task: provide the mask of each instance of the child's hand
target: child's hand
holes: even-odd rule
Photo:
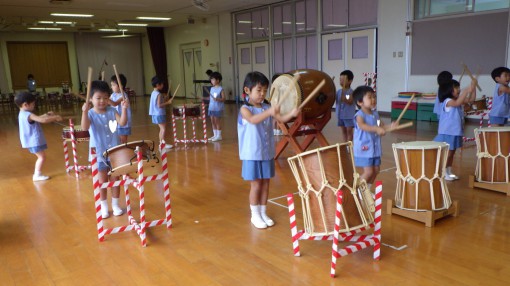
[[[126,108],[127,109],[130,105],[129,100],[125,99],[123,99],[121,103],[122,108]]]
[[[55,115],[55,121],[58,121],[59,122],[63,120],[63,118],[59,115]]]
[[[278,105],[276,105],[274,106],[269,109],[270,111],[271,116],[273,116],[273,117],[278,115],[280,112],[280,106]]]
[[[90,106],[88,102],[85,102],[82,107],[82,111],[84,112],[88,112],[88,111],[90,108]]]
[[[376,133],[381,136],[385,135],[386,131],[384,128],[380,127],[376,127]]]
[[[49,116],[55,115],[53,111],[49,111],[45,114]]]

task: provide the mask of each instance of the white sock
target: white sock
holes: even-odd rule
[[[107,200],[101,200],[101,213],[103,218],[107,218],[109,215],[109,211],[108,207]]]
[[[260,215],[260,209],[259,205],[250,205],[250,208],[252,217],[256,215]]]
[[[272,226],[274,225],[274,221],[269,217],[268,217],[266,213],[267,205],[260,205],[260,214],[263,220],[268,226]]]
[[[34,174],[34,176],[41,176],[42,174],[42,172],[40,171],[35,171]]]
[[[221,137],[222,130],[217,130],[217,137]]]
[[[451,174],[451,167],[446,167],[446,174],[449,175]]]
[[[119,207],[118,201],[119,203],[119,198],[112,198],[112,208],[115,207]]]

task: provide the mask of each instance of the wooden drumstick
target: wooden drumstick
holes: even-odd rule
[[[176,96],[177,92],[178,91],[180,87],[180,83],[179,83],[175,91],[172,95],[171,99],[169,100],[171,100]]]
[[[89,104],[90,98],[91,87],[92,75],[92,67],[88,67],[88,71],[87,86],[87,92],[85,100],[87,104],[88,102]]]
[[[412,121],[410,122],[404,123],[404,124],[393,127],[388,127],[390,128],[386,129],[386,132],[390,132],[406,128],[413,126],[413,122]]]
[[[105,77],[105,71],[101,71],[101,81],[104,81]]]
[[[395,122],[396,122],[397,125],[401,119],[406,111],[407,111],[408,108],[412,102],[415,96],[414,92],[404,108],[401,112],[399,116]]]
[[[461,75],[459,79],[459,83],[460,83],[465,72],[465,68],[463,68]]]
[[[317,95],[319,91],[325,84],[325,79],[323,79],[316,87],[308,96],[301,104],[298,108],[299,109],[301,109],[310,101]]]
[[[117,83],[119,87],[121,93],[124,99],[127,99],[124,93],[123,87],[121,82],[120,79],[119,75],[117,71],[116,66],[117,65],[113,64],[113,67],[117,81]]]
[[[289,96],[292,90],[291,86],[296,86],[297,83],[299,79],[299,74],[295,74],[292,81],[292,85],[290,86],[289,87],[282,96],[283,97],[278,98],[277,105],[281,105],[279,104],[284,101],[285,98]]]
[[[461,63],[463,66],[467,74],[470,76],[471,80],[475,80],[475,78],[467,66],[468,65],[465,65],[462,61]],[[478,83],[477,81],[476,86],[479,91],[483,91],[482,90],[478,84]]]

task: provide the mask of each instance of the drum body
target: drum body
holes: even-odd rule
[[[87,130],[81,130],[81,126],[79,125],[75,125],[74,127],[75,137],[77,141],[88,141],[90,137],[89,131]],[[62,139],[66,140],[70,140],[72,139],[71,135],[71,131],[70,127],[65,127],[63,128]]]
[[[508,183],[509,181],[510,133],[510,127],[491,127],[489,128],[480,128],[474,130],[477,149],[477,162],[475,174],[477,181],[481,182],[496,183]]]
[[[395,197],[395,205],[399,208],[409,210],[420,211],[439,210],[448,209],[452,203],[443,177],[447,158],[449,145],[443,142],[425,141],[416,141],[393,144],[393,148],[397,169],[396,173],[397,177],[397,189]]]
[[[201,115],[200,112],[200,107],[199,105],[195,105],[191,104],[193,105],[187,105],[177,106],[173,107],[173,115],[177,117],[183,117],[185,113],[186,117],[198,117]]]
[[[109,160],[110,170],[109,175],[118,176],[133,173],[137,173],[138,169],[138,164],[137,160],[136,147],[140,147],[140,149],[142,156],[144,170],[148,167],[154,167],[160,162],[154,151],[154,142],[149,140],[140,140],[121,144],[105,151],[103,155],[107,161]]]
[[[353,157],[352,142],[328,146],[305,152],[288,159],[291,168],[297,182],[303,210],[305,230],[309,235],[329,235],[334,232],[337,197],[338,190],[342,190],[342,216],[340,220],[340,233],[347,232],[367,226],[374,221],[373,216],[364,200],[360,199],[358,194],[358,174],[355,174],[355,170]],[[362,185],[366,187],[366,183]]]
[[[292,109],[297,108],[306,99],[322,80],[326,80],[324,86],[319,90],[319,94],[312,100],[306,104],[302,110],[305,119],[311,119],[319,117],[327,112],[331,112],[331,109],[335,101],[336,93],[334,82],[327,74],[321,71],[305,69],[294,70],[282,75],[275,79],[271,86],[269,99],[272,105],[280,104],[280,113],[284,115],[292,111]],[[280,99],[289,87],[292,92],[280,103]],[[293,83],[293,74],[299,74],[299,79],[295,85]]]

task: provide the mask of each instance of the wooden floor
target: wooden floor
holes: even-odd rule
[[[237,108],[234,104],[226,104],[223,142],[191,145],[188,149],[178,148],[168,153],[172,206],[173,228],[169,230],[161,225],[148,230],[148,246],[142,249],[138,236],[133,232],[109,235],[103,243],[97,239],[91,172],[86,170],[79,178],[65,172],[61,136],[62,126],[55,124],[43,125],[49,148],[44,173],[52,177],[49,181],[33,183],[31,179],[35,157],[20,147],[17,123],[17,111],[0,110],[0,145],[3,151],[0,168],[0,284],[5,285],[507,285],[510,281],[510,245],[510,198],[501,193],[468,187],[468,176],[474,173],[476,148],[473,141],[456,154],[453,170],[461,180],[447,183],[453,200],[459,200],[460,212],[459,217],[445,217],[430,228],[421,223],[383,211],[381,261],[373,261],[370,248],[337,260],[337,278],[330,278],[331,241],[300,241],[302,257],[293,256],[285,194],[298,191],[286,159],[294,153],[288,148],[276,164],[276,177],[271,181],[268,211],[277,224],[265,231],[251,227],[248,203],[249,184],[240,177],[236,128]],[[436,133],[437,123],[417,122],[417,126],[384,136],[382,166],[378,179],[383,181],[383,210],[386,210],[386,200],[394,197],[396,184],[394,160],[391,143],[419,140],[431,140]],[[133,134],[128,140],[157,139],[158,128],[151,123],[147,114],[149,98],[139,98],[133,108],[134,120]],[[147,218],[164,218],[162,183],[146,184],[146,200]],[[335,120],[331,120],[324,133],[330,143],[340,142],[340,136]],[[110,218],[104,221],[107,227],[126,225],[125,216]],[[80,162],[86,162],[86,144],[79,144]],[[75,107],[55,111],[79,116],[79,109]],[[303,228],[301,206],[296,206],[299,229]],[[471,136],[474,125],[468,125],[466,135]],[[136,192],[132,190],[132,199],[137,206]],[[167,141],[173,141],[169,131]]]

